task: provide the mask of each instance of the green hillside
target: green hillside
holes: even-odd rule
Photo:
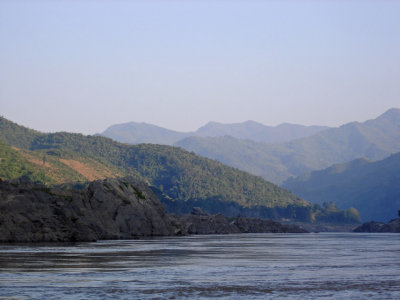
[[[14,179],[23,176],[27,177],[32,181],[38,181],[49,184],[62,184],[76,182],[86,182],[109,177],[127,175],[124,170],[102,164],[95,160],[71,153],[65,152],[62,156],[60,152],[41,150],[31,151],[11,146],[0,140],[0,178],[5,179]]]
[[[66,160],[73,160],[82,161],[90,159],[109,168],[113,167],[124,175],[135,175],[147,179],[150,184],[156,187],[171,198],[186,201],[191,199],[200,200],[217,196],[224,201],[233,201],[243,206],[287,206],[288,204],[307,205],[305,201],[271,183],[267,182],[263,179],[188,152],[175,147],[149,144],[131,145],[121,144],[100,136],[85,136],[81,134],[75,134],[62,132],[58,133],[42,134],[35,131],[29,130],[2,118],[0,122],[0,138],[16,147],[46,156],[48,160],[54,158]],[[111,174],[115,170],[110,169]]]
[[[363,220],[368,221],[372,220],[386,222],[396,217],[400,206],[400,152],[380,161],[374,162],[363,159],[358,159],[348,163],[335,165],[323,170],[310,172],[299,177],[290,179],[285,182],[283,186],[311,202],[316,203],[320,203],[328,201],[335,201],[339,208],[345,209],[351,207],[357,208]]]
[[[48,184],[82,182],[108,177],[131,176],[147,181],[159,195],[169,212],[184,213],[190,211],[192,207],[199,206],[211,212],[222,212],[228,215],[236,215],[242,213],[253,216],[312,221],[322,220],[336,222],[357,222],[358,218],[357,214],[335,210],[328,210],[319,206],[314,206],[293,194],[261,178],[175,147],[149,144],[132,145],[122,144],[100,136],[87,136],[63,132],[45,134],[24,128],[1,117],[0,122],[0,139],[12,145],[15,153],[20,155],[21,160],[34,169],[45,174],[40,178],[34,178],[30,172],[20,172],[19,175],[25,175],[31,178],[40,180]]]
[[[30,162],[17,150],[9,145],[0,140],[0,178],[7,179],[14,179],[18,178],[22,176],[26,176],[30,177],[32,181],[50,182],[54,182],[54,179],[49,176],[46,176],[46,172],[41,168]]]
[[[360,157],[364,157],[374,160],[381,159],[391,153],[400,151],[400,109],[391,109],[376,119],[367,121],[363,123],[353,122],[340,127],[326,130],[309,137],[295,140],[281,144],[265,144],[247,140],[242,140],[231,137],[191,137],[185,139],[175,144],[185,149],[256,175],[278,184],[290,177],[300,175],[308,171],[322,169],[336,163],[346,162]]]

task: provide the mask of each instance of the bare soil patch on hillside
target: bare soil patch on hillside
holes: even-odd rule
[[[100,172],[96,170],[91,166],[87,164],[85,164],[79,161],[70,159],[60,159],[60,161],[86,178],[90,181],[98,180],[101,179],[105,179],[106,177],[110,177],[110,176],[109,172]]]

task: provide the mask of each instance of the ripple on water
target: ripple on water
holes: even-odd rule
[[[316,234],[253,234],[174,237],[124,241],[102,241],[94,243],[31,245],[0,245],[0,299],[73,299],[82,298],[86,299],[175,298],[217,298],[288,299],[309,298],[332,299],[396,299],[400,294],[400,236],[395,234],[320,233]]]

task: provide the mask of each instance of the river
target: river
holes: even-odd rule
[[[172,299],[191,298],[259,299],[400,299],[400,234],[332,233],[311,233],[307,234],[247,234],[168,237],[139,240],[101,241],[93,243],[59,244],[0,244],[0,299]]]

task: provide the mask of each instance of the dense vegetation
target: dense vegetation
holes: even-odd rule
[[[179,201],[175,201],[157,189],[153,187],[153,191],[160,199],[168,213],[183,214],[190,213],[193,207],[199,207],[203,210],[213,214],[220,213],[226,216],[234,217],[240,215],[244,215],[250,217],[270,219],[293,220],[304,222],[331,223],[358,223],[362,221],[357,210],[353,208],[342,210],[338,209],[333,202],[329,203],[302,206],[294,205],[269,207],[263,206],[243,207],[234,202],[223,202],[217,197],[212,198],[201,201],[190,200],[185,202]]]
[[[296,178],[291,179],[284,183],[284,187],[289,189],[304,198],[314,203],[321,203],[327,201],[334,201],[340,208],[345,209],[349,207],[355,207],[360,212],[361,218],[365,221],[370,221],[372,220],[385,222],[396,217],[400,206],[400,152],[380,161],[374,162],[363,159],[355,160],[349,163],[334,165],[324,170],[311,172]]]
[[[190,200],[200,200],[207,199],[217,196],[223,201],[232,201],[243,206],[285,206],[289,204],[308,205],[308,203],[294,195],[260,178],[188,152],[181,149],[169,146],[147,144],[133,145],[121,144],[100,136],[88,136],[63,132],[59,133],[41,134],[21,128],[17,125],[3,118],[0,123],[0,137],[15,146],[32,151],[41,151],[50,156],[69,159],[76,157],[89,158],[94,159],[103,165],[114,166],[120,170],[124,170],[123,175],[133,175],[143,178],[172,198],[185,201]],[[3,132],[3,127],[10,128],[15,128],[16,134],[8,130]],[[19,135],[21,139],[15,139],[14,135]]]
[[[31,151],[19,148],[13,147],[0,140],[0,178],[7,179],[15,179],[23,176],[28,178],[34,182],[38,181],[49,184],[61,184],[75,182],[87,182],[93,180],[109,177],[113,174],[126,175],[125,171],[110,167],[100,163],[95,160],[78,155],[65,151],[61,156],[61,152],[52,150],[48,151],[42,150]]]
[[[95,176],[99,178],[131,175],[145,180],[169,199],[179,206],[186,203],[190,206],[217,206],[221,203],[227,207],[233,202],[244,211],[248,208],[255,211],[263,209],[280,207],[300,212],[302,207],[310,207],[305,210],[313,210],[312,205],[289,192],[261,178],[227,166],[215,161],[204,158],[176,147],[148,144],[133,145],[121,144],[110,139],[99,136],[88,136],[63,132],[57,133],[44,134],[21,127],[1,117],[0,122],[0,138],[16,147],[20,147],[22,151],[31,156],[45,157],[44,167],[49,164],[45,171],[53,170],[53,174],[60,173],[72,174],[63,178],[63,182],[74,177],[75,171],[75,179],[80,181],[89,180],[89,176]],[[277,218],[286,216],[287,212],[280,214],[284,209],[276,209],[274,214]],[[291,213],[292,218],[299,218],[296,214]],[[52,182],[44,178],[44,182]],[[311,214],[308,219],[312,220]],[[210,207],[209,210],[215,211]]]
[[[29,177],[32,181],[51,182],[53,181],[51,177],[47,176],[46,175],[43,169],[39,168],[32,163],[31,163],[21,154],[16,150],[7,144],[0,140],[0,178],[13,179],[25,176]]]
[[[266,144],[248,140],[243,140],[230,137],[192,137],[179,141],[176,145],[198,154],[221,162],[259,176],[278,184],[290,177],[297,176],[309,171],[325,168],[336,163],[346,162],[363,156],[372,160],[382,159],[391,153],[400,151],[400,109],[391,109],[376,119],[367,121],[363,123],[353,122],[337,128],[325,130],[310,137],[304,138],[281,144]]]

